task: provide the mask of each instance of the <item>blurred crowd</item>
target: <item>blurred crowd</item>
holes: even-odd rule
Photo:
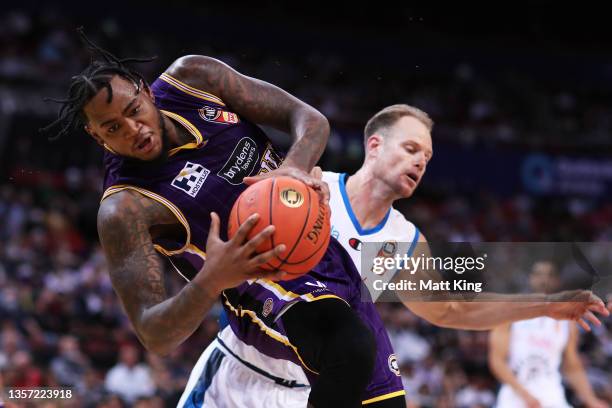
[[[34,12],[13,10],[0,15],[0,288],[0,387],[72,387],[77,397],[69,403],[76,407],[162,407],[175,403],[199,354],[216,334],[219,307],[205,318],[199,330],[169,357],[161,358],[145,352],[134,335],[109,282],[105,261],[98,244],[95,221],[101,190],[100,152],[95,144],[79,133],[51,144],[35,130],[52,119],[58,107],[42,101],[42,96],[63,96],[69,77],[80,70],[90,57],[73,32],[77,22],[46,6]],[[246,73],[276,83],[317,107],[332,121],[333,133],[321,166],[331,170],[352,171],[362,158],[362,125],[371,114],[390,103],[405,101],[424,109],[436,120],[435,141],[450,141],[466,145],[523,146],[561,149],[572,147],[594,151],[609,149],[612,129],[612,93],[601,86],[560,81],[506,70],[481,71],[473,63],[459,62],[447,67],[447,72],[430,72],[425,61],[395,64],[381,56],[377,64],[361,64],[349,48],[341,57],[310,50],[298,56],[271,51],[261,56],[262,48],[210,43],[199,37],[188,42],[161,35],[133,35],[112,18],[102,18],[91,32],[92,38],[122,57],[160,55],[158,60],[141,66],[146,78],[153,79],[174,58],[187,52],[214,55]],[[433,241],[610,241],[612,237],[612,204],[580,198],[547,198],[518,195],[501,199],[485,192],[457,193],[426,185],[413,198],[399,203],[398,208]],[[437,329],[395,304],[382,304],[378,307],[395,344],[410,405],[416,407],[491,407],[497,386],[487,367],[487,333]],[[581,351],[589,378],[601,397],[612,401],[612,324],[607,320],[604,326],[581,336]],[[168,274],[169,293],[179,290],[182,281]],[[422,58],[432,64],[426,52]]]
[[[169,406],[176,401],[199,354],[216,334],[218,309],[205,318],[202,326],[190,340],[165,359],[145,352],[136,340],[110,284],[103,255],[96,240],[81,230],[78,220],[88,217],[94,219],[98,196],[90,183],[71,193],[47,188],[19,188],[3,184],[0,191],[0,242],[0,372],[4,386],[27,387],[43,386],[72,387],[79,398],[72,402],[79,407],[112,407],[129,406],[148,407]],[[394,303],[381,303],[379,310],[391,335],[398,357],[406,390],[413,407],[491,407],[497,385],[487,368],[487,333],[447,330],[434,327]],[[499,231],[513,231],[511,237],[516,240],[529,240],[538,237],[535,230],[514,231],[516,223],[512,214],[497,207],[512,207],[513,199],[488,208],[470,207],[468,197],[453,197],[454,205],[436,205],[436,200],[418,199],[412,209],[405,210],[422,229],[447,240],[477,240],[495,238],[476,221],[482,217],[496,220]],[[605,326],[581,337],[581,350],[589,377],[600,395],[612,401],[612,377],[609,368],[612,363],[612,323],[606,320]],[[174,294],[182,282],[173,275],[168,275],[169,292]],[[461,205],[463,223],[456,224],[454,212]],[[604,234],[608,224],[601,224],[600,237],[608,239]],[[554,236],[559,233],[553,228],[546,232]]]

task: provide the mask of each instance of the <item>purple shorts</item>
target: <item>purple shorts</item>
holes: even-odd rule
[[[332,238],[328,249],[321,262],[309,273],[293,280],[278,282],[259,280],[244,283],[237,288],[225,291],[222,300],[228,316],[230,326],[240,340],[255,347],[262,353],[274,358],[286,359],[301,365],[312,383],[318,373],[303,361],[297,348],[289,342],[280,317],[296,302],[310,302],[328,298],[338,298],[346,302],[370,328],[377,342],[377,356],[372,380],[365,391],[361,402],[365,404],[404,395],[398,364],[387,333],[373,303],[361,301],[361,278],[350,257],[339,243]]]

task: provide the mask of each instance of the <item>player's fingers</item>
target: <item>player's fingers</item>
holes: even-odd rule
[[[314,166],[310,173],[310,176],[316,179],[321,180],[322,178],[322,169],[318,166]]]
[[[254,252],[255,252],[257,247],[266,240],[271,237],[275,230],[275,225],[269,225],[261,231],[254,237],[246,242],[243,246],[243,250],[245,251],[246,255],[250,256]]]
[[[582,319],[580,319],[579,318],[578,323],[585,331],[590,332],[591,330],[590,326]]]
[[[310,177],[307,184],[316,190],[322,202],[326,205],[329,203],[329,198],[330,194],[329,189],[327,183],[321,180]]]
[[[274,253],[277,257],[281,257],[281,255],[285,252],[286,248],[287,247],[283,244],[279,244],[273,249]]]
[[[610,311],[608,310],[603,302],[603,301],[598,298],[597,298],[588,306],[588,310],[596,312],[606,317],[610,315]]]
[[[235,235],[231,241],[238,245],[242,245],[251,230],[256,224],[259,220],[259,213],[254,213],[247,218],[244,223],[240,226]]]
[[[286,248],[285,244],[281,244],[276,247],[263,253],[257,255],[252,258],[249,262],[250,267],[256,269],[257,266],[264,264],[275,257],[280,253],[284,252]]]
[[[208,239],[208,240],[215,239],[219,239],[220,221],[219,217],[215,212],[211,212],[210,214],[211,218],[211,223],[209,228]]]
[[[279,281],[284,279],[287,275],[287,273],[283,271],[262,271],[260,278],[271,280],[274,281]]]
[[[243,182],[247,185],[251,185],[266,178],[267,177],[265,173],[264,175],[252,176],[247,177],[243,178]]]
[[[322,198],[325,205],[328,205],[329,201],[330,195],[329,187],[327,183],[323,181],[320,181],[320,191],[319,189]]]
[[[582,319],[586,320],[597,326],[601,326],[602,323],[601,322],[592,312],[588,311],[583,314]]]

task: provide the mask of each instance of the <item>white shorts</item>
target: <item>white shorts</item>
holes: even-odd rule
[[[192,370],[186,387],[177,406],[179,408],[278,408],[306,408],[310,389],[308,381],[301,367],[289,361],[276,359],[261,354],[254,347],[244,344],[235,336],[230,327],[225,327],[205,350]]]
[[[537,392],[534,390],[529,390],[535,398],[537,398],[543,408],[573,408],[567,402],[562,388],[558,389],[557,387],[552,386],[543,388]],[[495,407],[496,408],[525,408],[527,407],[523,399],[517,394],[507,385],[503,385],[500,390]]]

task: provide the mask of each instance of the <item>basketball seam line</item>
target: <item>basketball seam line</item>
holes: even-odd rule
[[[300,243],[301,240],[309,220],[310,213],[311,209],[312,200],[311,196],[310,189],[307,185],[303,183],[305,186],[308,193],[308,208],[304,222],[299,235],[291,250],[289,252],[287,256],[283,259],[279,269],[285,264],[290,265],[287,260],[292,254]],[[293,275],[297,275],[292,273],[291,273]]]
[[[273,205],[274,188],[276,183],[276,179],[272,177],[272,185],[270,189],[269,204],[269,225],[273,225],[272,219],[273,219],[272,215],[273,213],[272,209]],[[275,249],[274,233],[270,236],[271,248],[271,249]],[[268,265],[273,268],[273,272],[277,272],[279,269],[270,263],[270,261],[268,261],[263,265]],[[273,256],[278,260],[278,256]]]
[[[286,262],[287,265],[294,265],[305,262],[307,261],[318,253],[325,245],[329,243],[331,236],[332,235],[328,235],[327,237],[321,245],[310,255],[308,257],[298,261],[292,262]]]

